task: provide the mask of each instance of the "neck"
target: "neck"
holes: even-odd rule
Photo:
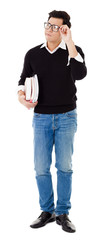
[[[60,44],[61,40],[57,42],[51,42],[47,41],[47,46],[50,51],[52,51]]]

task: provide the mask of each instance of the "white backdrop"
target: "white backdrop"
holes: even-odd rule
[[[1,239],[37,239],[38,236],[41,239],[47,238],[52,240],[53,236],[65,239],[87,240],[100,239],[110,239],[109,227],[110,219],[110,189],[109,185],[110,179],[110,156],[109,151],[110,127],[110,119],[109,108],[110,100],[109,95],[110,87],[109,61],[110,57],[109,16],[109,1],[94,1],[81,0],[63,1],[44,1],[26,0],[18,1],[12,0],[8,1],[4,0],[1,4],[0,9],[0,42],[0,76],[1,90],[0,96],[1,100],[0,135],[1,139],[0,156],[0,229]],[[35,176],[33,161],[33,133],[32,124],[33,110],[29,110],[20,104],[17,97],[17,87],[23,65],[24,57],[25,53],[32,47],[44,42],[45,41],[43,23],[48,19],[48,13],[53,10],[59,10],[66,11],[71,17],[72,29],[72,37],[76,45],[80,46],[84,52],[88,73],[84,79],[76,82],[77,90],[77,99],[78,127],[75,139],[73,161],[73,175],[72,208],[70,211],[70,218],[76,227],[76,233],[72,234],[67,233],[61,230],[61,227],[54,223],[49,224],[41,229],[31,229],[29,226],[41,213],[38,201],[38,193]],[[53,177],[54,193],[56,202],[56,179],[55,156],[53,150],[53,160],[51,170]]]

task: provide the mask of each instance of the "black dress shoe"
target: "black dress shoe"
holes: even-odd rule
[[[75,232],[76,230],[75,225],[74,227],[74,223],[73,225],[69,218],[67,214],[61,214],[63,215],[56,216],[56,223],[60,225],[62,225],[62,229],[67,232]]]
[[[55,221],[56,218],[54,213],[52,214],[48,212],[43,211],[40,215],[30,226],[32,228],[37,228],[45,226],[47,223]]]

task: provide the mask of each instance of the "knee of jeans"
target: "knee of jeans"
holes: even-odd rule
[[[34,167],[35,172],[36,176],[45,175],[50,175],[50,169],[37,167]]]
[[[60,165],[56,163],[55,166],[57,169],[59,171],[67,173],[73,173],[72,164]]]

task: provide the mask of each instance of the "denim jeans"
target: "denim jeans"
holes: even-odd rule
[[[39,202],[41,210],[52,213],[54,212],[57,216],[64,213],[69,214],[69,210],[71,209],[71,203],[70,201],[72,189],[72,175],[73,171],[72,166],[72,157],[74,150],[74,137],[77,130],[77,109],[76,109],[63,113],[53,114],[49,114],[33,113],[33,117],[32,124],[34,136],[33,138],[34,154],[34,164],[35,176],[37,184],[39,195]],[[54,202],[54,194],[52,182],[52,176],[50,171],[50,167],[52,162],[52,155],[53,145],[55,145],[55,166],[57,170],[57,197],[56,208]]]

